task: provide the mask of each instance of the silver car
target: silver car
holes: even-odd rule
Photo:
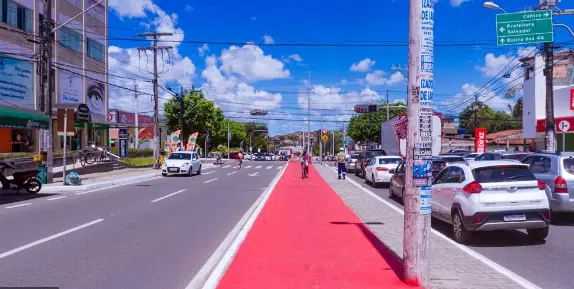
[[[347,173],[348,172],[354,172],[355,170],[355,163],[358,158],[359,158],[359,154],[357,153],[352,153],[347,159],[346,163],[345,164]]]
[[[522,163],[528,164],[530,169],[535,175],[540,180],[547,184],[547,188],[546,192],[550,202],[550,207],[553,212],[561,212],[574,213],[574,152],[564,152],[562,153],[534,153],[529,155],[522,159]]]

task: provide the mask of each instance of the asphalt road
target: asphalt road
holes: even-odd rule
[[[572,287],[572,269],[574,265],[574,222],[574,215],[561,217],[557,222],[553,222],[549,235],[544,243],[536,244],[529,241],[525,230],[482,232],[475,234],[475,239],[469,243],[468,247],[542,288],[564,289]],[[389,200],[389,194],[388,185],[372,188],[365,180],[351,173],[347,175],[366,188],[383,198]],[[432,227],[451,238],[451,226],[433,218]],[[404,207],[394,198],[393,203],[399,207]]]
[[[0,286],[56,286],[62,289],[123,288],[153,289],[162,288],[185,288],[245,213],[270,184],[285,162],[246,162],[242,171],[228,165],[204,170],[202,175],[189,177],[162,177],[130,185],[82,194],[69,193],[13,203],[0,206]]]

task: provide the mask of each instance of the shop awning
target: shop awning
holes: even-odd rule
[[[18,108],[0,106],[0,127],[7,128],[19,128],[42,129],[48,129],[49,120],[47,116],[43,113],[37,111]]]

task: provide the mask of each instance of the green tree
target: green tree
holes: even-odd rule
[[[230,129],[231,135],[230,146],[233,147],[239,147],[240,143],[247,138],[247,134],[245,126],[243,123],[236,122],[234,121],[230,121]]]
[[[381,138],[381,124],[386,121],[387,121],[386,114],[385,104],[382,104],[379,111],[375,113],[368,113],[355,115],[351,117],[348,128],[348,135],[357,142],[380,142]],[[394,103],[390,103],[390,106],[405,106],[405,107],[393,107],[389,109],[389,119],[402,114],[406,113],[406,105],[401,102],[396,102]]]
[[[518,128],[518,123],[515,118],[507,113],[500,111],[495,111],[485,104],[480,102],[478,103],[473,103],[466,107],[459,115],[460,122],[459,127],[468,129],[472,133],[476,127],[474,125],[476,116],[477,122],[477,127],[482,128],[486,128],[487,132],[491,133],[506,130]]]

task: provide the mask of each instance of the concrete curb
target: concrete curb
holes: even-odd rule
[[[47,185],[43,186],[40,192],[43,193],[55,193],[76,192],[80,192],[101,189],[110,188],[127,184],[140,182],[152,179],[152,178],[161,176],[161,171],[150,174],[122,178],[115,180],[100,182],[85,185],[75,186],[51,185]]]

